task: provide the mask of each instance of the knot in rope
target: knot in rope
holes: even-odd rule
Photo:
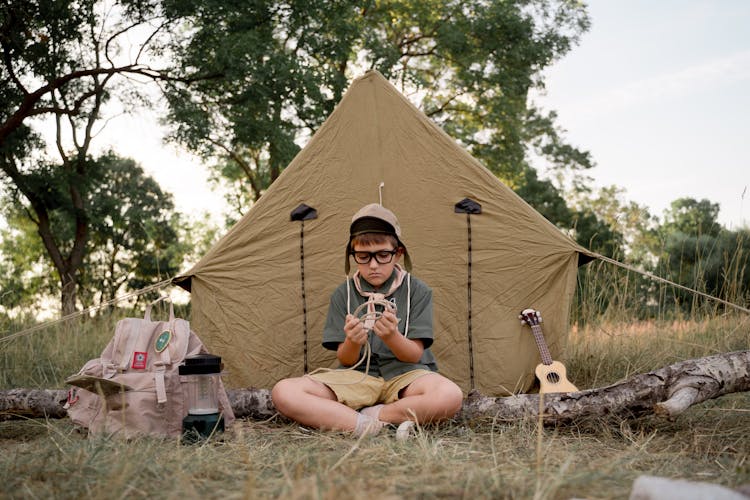
[[[363,303],[354,310],[353,315],[358,318],[367,332],[371,331],[375,323],[383,314],[387,309],[395,314],[397,311],[396,305],[392,302],[385,299],[385,294],[372,294],[367,302]],[[375,306],[382,306],[383,310],[381,311],[377,310]]]

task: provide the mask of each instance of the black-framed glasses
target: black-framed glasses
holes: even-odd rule
[[[375,252],[357,251],[352,251],[351,254],[356,262],[359,264],[366,264],[370,262],[373,257],[380,264],[386,264],[391,262],[394,255],[398,253],[398,249],[394,250],[380,250]]]

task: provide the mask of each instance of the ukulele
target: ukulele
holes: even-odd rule
[[[520,314],[521,323],[530,326],[542,359],[542,363],[538,365],[535,370],[536,376],[540,383],[540,393],[578,392],[578,390],[566,377],[566,367],[561,363],[553,360],[546,344],[540,324],[542,321],[540,313],[533,309],[525,309]]]

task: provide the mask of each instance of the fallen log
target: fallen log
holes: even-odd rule
[[[673,419],[693,405],[731,393],[750,391],[750,349],[683,361],[643,374],[639,374],[609,386],[570,393],[548,394],[543,396],[543,419],[546,424],[565,424],[588,418],[603,418],[612,417],[627,419],[652,414]],[[13,389],[0,391],[0,419],[19,418],[63,418],[66,414],[63,407],[67,398],[67,390],[43,390]],[[538,394],[523,394],[505,397],[485,397],[474,390],[465,400],[458,419],[489,417],[499,421],[513,421],[525,418],[538,418],[540,405]],[[261,420],[273,417],[276,413],[268,389],[247,388],[228,390],[229,400],[237,417]]]
[[[750,390],[750,349],[683,361],[647,373],[635,375],[609,386],[569,393],[549,394],[544,395],[542,419],[547,423],[564,424],[588,418],[610,418],[629,419],[651,414],[673,419],[693,405],[728,394]],[[467,418],[490,416],[498,420],[517,420],[522,417],[539,417],[539,394],[526,394],[497,398],[489,398],[471,392],[463,404],[462,415]]]
[[[20,388],[0,391],[0,420],[5,420],[17,418],[63,418],[68,414],[64,408],[68,394],[67,390],[43,389],[26,389]]]

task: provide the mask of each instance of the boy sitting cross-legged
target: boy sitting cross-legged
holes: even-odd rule
[[[272,399],[279,412],[304,425],[327,430],[351,431],[356,435],[375,434],[387,423],[402,424],[401,428],[418,423],[435,422],[453,417],[461,407],[463,396],[461,389],[454,383],[438,373],[435,359],[429,348],[433,341],[432,320],[432,291],[426,284],[410,275],[411,261],[401,236],[398,220],[391,211],[378,204],[370,204],[358,211],[352,219],[345,268],[348,277],[351,255],[358,266],[355,274],[336,289],[332,295],[323,336],[323,347],[336,351],[338,360],[345,369],[315,372],[301,377],[281,380],[272,389]],[[352,313],[368,310],[362,320]],[[405,269],[399,264],[403,256]],[[367,344],[371,353],[367,357]]]

